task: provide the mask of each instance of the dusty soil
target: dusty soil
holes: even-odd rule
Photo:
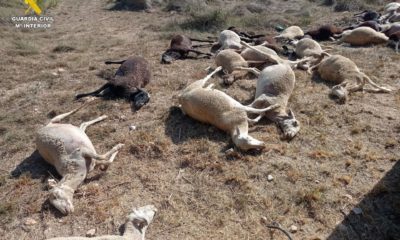
[[[304,72],[296,71],[296,89],[289,103],[302,125],[298,136],[289,142],[282,140],[280,131],[272,122],[264,121],[251,128],[251,135],[266,142],[266,149],[261,152],[242,153],[226,156],[225,151],[233,146],[228,136],[215,128],[195,121],[183,115],[177,108],[177,93],[189,83],[204,76],[206,67],[214,65],[212,59],[177,61],[170,65],[160,65],[160,56],[169,44],[168,37],[173,33],[163,29],[171,22],[185,17],[158,10],[150,13],[106,10],[107,0],[62,1],[47,13],[56,20],[49,30],[18,30],[8,22],[0,22],[0,106],[0,234],[2,239],[42,239],[58,236],[84,236],[87,230],[97,228],[97,235],[118,234],[122,223],[132,207],[153,204],[160,209],[146,235],[150,239],[287,239],[279,231],[270,232],[259,220],[264,215],[269,222],[278,222],[285,230],[294,225],[300,230],[292,234],[294,239],[400,239],[400,168],[397,162],[400,158],[400,106],[399,55],[385,46],[354,48],[337,45],[331,52],[349,57],[368,75],[375,77],[380,84],[388,85],[395,90],[392,94],[353,93],[346,105],[336,104],[328,95],[330,87],[316,76],[309,76]],[[104,100],[80,111],[65,121],[75,124],[105,114],[109,116],[107,120],[89,128],[88,133],[98,152],[103,153],[117,143],[126,143],[116,160],[106,172],[94,171],[74,196],[75,213],[62,217],[47,201],[46,179],[56,174],[55,170],[44,162],[35,151],[35,131],[56,114],[66,112],[82,104],[73,100],[75,94],[95,89],[105,83],[101,77],[116,68],[103,65],[104,60],[125,58],[130,55],[140,55],[149,60],[152,66],[152,83],[147,87],[152,97],[150,103],[137,112],[132,112],[129,103],[122,100]],[[305,1],[272,2],[271,8],[265,13],[277,14],[277,10],[288,15],[292,24],[300,22],[314,26],[324,22],[341,21],[350,17],[351,13],[335,13],[329,8]],[[238,80],[230,87],[218,86],[241,102],[250,103],[255,90],[255,79]],[[28,227],[24,223],[29,216],[38,222]],[[205,36],[213,34],[186,31],[193,36]],[[137,131],[129,131],[130,124],[137,126]],[[273,175],[274,181],[267,181],[267,175]],[[312,16],[297,14],[305,10]],[[274,31],[258,26],[257,30]],[[62,67],[66,72],[56,72]],[[355,214],[360,207],[362,214]],[[215,77],[214,82],[222,81]]]

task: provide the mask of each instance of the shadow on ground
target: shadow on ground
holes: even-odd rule
[[[32,177],[30,178],[37,179],[44,178],[48,176],[50,174],[54,176],[59,176],[54,167],[49,164],[45,162],[38,152],[39,151],[34,151],[31,155],[22,161],[11,173],[11,177],[16,178],[21,177],[19,176],[27,174]]]
[[[171,107],[167,118],[166,123],[165,134],[170,137],[174,144],[181,144],[191,139],[199,139],[206,138],[212,141],[221,142],[229,142],[227,134],[210,125],[203,124],[189,117],[184,115],[181,110],[177,107]]]
[[[327,238],[329,240],[396,240],[400,239],[400,163],[399,160],[385,176],[366,196],[355,208],[358,208],[362,210],[362,214],[356,214],[352,210]]]

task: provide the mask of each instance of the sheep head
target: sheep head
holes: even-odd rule
[[[147,228],[148,226],[152,221],[156,212],[157,212],[157,208],[153,205],[147,205],[142,207],[133,209],[133,211],[128,215],[127,220],[128,222],[132,222],[132,223],[136,229],[143,233]]]
[[[331,95],[337,97],[340,103],[345,103],[347,99],[348,92],[346,88],[345,89],[346,84],[345,82],[345,84],[337,85],[333,87],[332,87],[331,91]]]
[[[67,215],[73,212],[74,211],[74,207],[72,202],[74,190],[71,188],[65,185],[61,185],[59,186],[55,186],[55,187],[51,189],[49,199],[50,203],[57,209],[62,213],[65,215]]]
[[[300,124],[298,120],[296,119],[294,114],[290,108],[289,111],[287,114],[287,116],[281,118],[278,122],[278,124],[282,131],[285,139],[291,139],[296,136],[300,129]]]
[[[182,58],[182,54],[177,51],[168,50],[162,54],[161,63],[164,64],[169,64],[174,61],[178,59]]]

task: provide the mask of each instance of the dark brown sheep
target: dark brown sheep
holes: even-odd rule
[[[139,109],[146,104],[150,100],[150,96],[143,88],[150,82],[151,78],[150,66],[147,60],[142,57],[136,56],[132,56],[125,60],[121,61],[106,61],[105,64],[121,64],[113,77],[105,84],[97,90],[89,93],[80,94],[76,95],[76,99],[88,96],[92,96],[110,98],[126,98],[133,102],[134,107],[136,110]]]
[[[398,32],[393,33],[389,36],[389,40],[393,41],[395,44],[396,53],[398,53],[399,46],[400,42],[400,31],[396,31]]]
[[[205,42],[207,42],[212,43],[213,41],[206,40],[192,39],[184,35],[175,35],[171,40],[170,47],[163,54],[161,59],[161,63],[170,63],[175,60],[180,59],[185,59],[190,58],[189,55],[190,52],[196,53],[198,57],[198,55],[205,55],[203,56],[207,58],[211,56],[213,55],[209,53],[204,53],[200,51],[195,50],[194,48],[202,46],[203,45],[192,45],[192,41]]]
[[[389,37],[393,34],[399,31],[400,31],[400,24],[396,24],[394,25],[393,25],[389,28],[387,30],[383,31],[384,34]]]
[[[305,35],[309,35],[315,40],[320,41],[333,40],[335,34],[340,34],[344,31],[342,29],[333,25],[324,25],[322,26],[321,26],[317,29],[311,30],[305,33]]]

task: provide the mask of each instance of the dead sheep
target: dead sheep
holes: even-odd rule
[[[150,96],[143,88],[150,82],[151,78],[150,63],[142,57],[136,56],[132,56],[125,60],[121,61],[108,61],[104,64],[121,64],[121,65],[116,72],[114,77],[111,79],[99,89],[89,93],[80,94],[76,95],[76,99],[88,96],[105,97],[119,97],[126,98],[133,102],[133,105],[136,110],[139,109],[146,104],[150,100]]]
[[[308,38],[304,38],[298,41],[294,41],[293,43],[295,46],[295,51],[296,55],[298,58],[311,57],[319,57],[323,54],[327,54],[326,51],[322,50],[322,49],[319,43],[312,39]]]
[[[203,58],[208,58],[212,56],[212,54],[199,51],[198,51],[194,49],[203,45],[194,45],[193,46],[192,41],[206,42],[211,42],[213,41],[203,40],[193,39],[188,37],[184,35],[174,35],[171,40],[169,49],[168,49],[162,54],[161,63],[170,63],[175,60],[179,59],[196,58],[200,55],[204,55]],[[191,52],[195,53],[197,57],[189,57],[189,53],[191,53]]]
[[[341,42],[348,43],[354,46],[364,46],[374,44],[380,44],[387,43],[389,38],[382,33],[376,31],[368,27],[361,27],[353,30],[349,30],[345,31],[341,34],[341,38],[339,39],[338,43],[343,43]]]
[[[394,18],[397,18],[398,13],[400,9],[400,3],[398,2],[390,2],[392,3],[388,3],[384,8],[384,15],[381,16],[379,20],[382,23],[387,23],[391,21],[393,22]]]
[[[212,88],[213,84],[206,86],[208,80],[223,67],[219,67],[204,78],[196,81],[186,87],[179,96],[179,101],[180,107],[183,113],[201,122],[210,124],[230,134],[234,144],[240,149],[245,151],[253,149],[260,149],[264,148],[264,142],[255,139],[248,134],[248,123],[256,123],[261,119],[261,115],[278,107],[276,104],[263,109],[257,109],[243,105],[222,91]],[[247,115],[248,113],[260,115],[255,119],[250,119]]]
[[[219,35],[218,42],[214,43],[214,44],[211,51],[219,53],[218,52],[225,49],[231,49],[240,50],[242,47],[241,43],[240,45],[241,40],[240,36],[236,33],[234,31],[228,30],[222,30]]]
[[[287,108],[287,104],[295,86],[295,75],[291,67],[286,64],[278,64],[269,66],[262,70],[258,78],[256,89],[255,99],[253,103],[248,106],[258,108],[263,108],[275,105],[279,105],[279,107],[271,111],[265,113],[266,117],[277,124],[283,132],[284,138],[291,139],[300,131],[300,123],[295,117],[293,111]]]
[[[86,128],[91,125],[100,121],[104,120],[107,116],[102,116],[93,120],[83,123],[78,127],[68,124],[59,123],[60,121],[84,107],[89,103],[86,103],[80,107],[67,113],[61,114],[51,119],[49,123],[37,131],[36,138],[36,147],[39,153],[44,159],[47,162],[55,167],[58,173],[63,177],[59,183],[49,182],[50,190],[49,202],[63,214],[68,214],[74,212],[73,199],[73,194],[86,177],[89,172],[93,170],[96,165],[101,164],[110,165],[123,145],[119,143],[106,153],[101,155],[97,154],[95,149],[91,141],[85,132]]]
[[[258,68],[264,67],[269,64],[270,65],[268,61],[263,54],[260,54],[259,52],[249,48],[245,48],[240,54],[243,58],[247,62],[253,65]],[[253,47],[257,49],[260,51],[270,54],[278,56],[278,55],[274,50],[263,45],[257,45]]]
[[[284,30],[277,36],[274,38],[281,41],[290,41],[302,38],[304,36],[304,32],[303,31],[300,27],[296,26],[290,26]]]
[[[318,63],[309,69],[310,72],[316,68],[321,78],[336,85],[332,88],[331,93],[334,96],[338,97],[340,102],[345,102],[347,98],[348,93],[364,90],[372,92],[384,92],[386,93],[391,92],[391,89],[384,87],[379,86],[374,82],[365,74],[361,72],[355,63],[348,58],[340,55],[332,55],[324,59],[322,57],[319,59],[322,61]],[[365,86],[368,82],[373,88],[365,88]]]
[[[221,51],[216,55],[215,60],[215,65],[222,68],[225,74],[224,77],[224,81],[226,84],[230,84],[238,78],[243,77],[242,73],[247,74],[247,72],[258,73],[259,71],[255,68],[250,68],[249,65],[250,63],[257,64],[261,64],[267,61],[248,61],[243,58],[239,53],[231,49],[226,49]]]
[[[342,29],[333,25],[324,25],[317,28],[318,29],[311,30],[306,32],[305,35],[309,35],[315,40],[320,41],[335,40],[334,36],[338,34],[340,34],[344,31]]]

